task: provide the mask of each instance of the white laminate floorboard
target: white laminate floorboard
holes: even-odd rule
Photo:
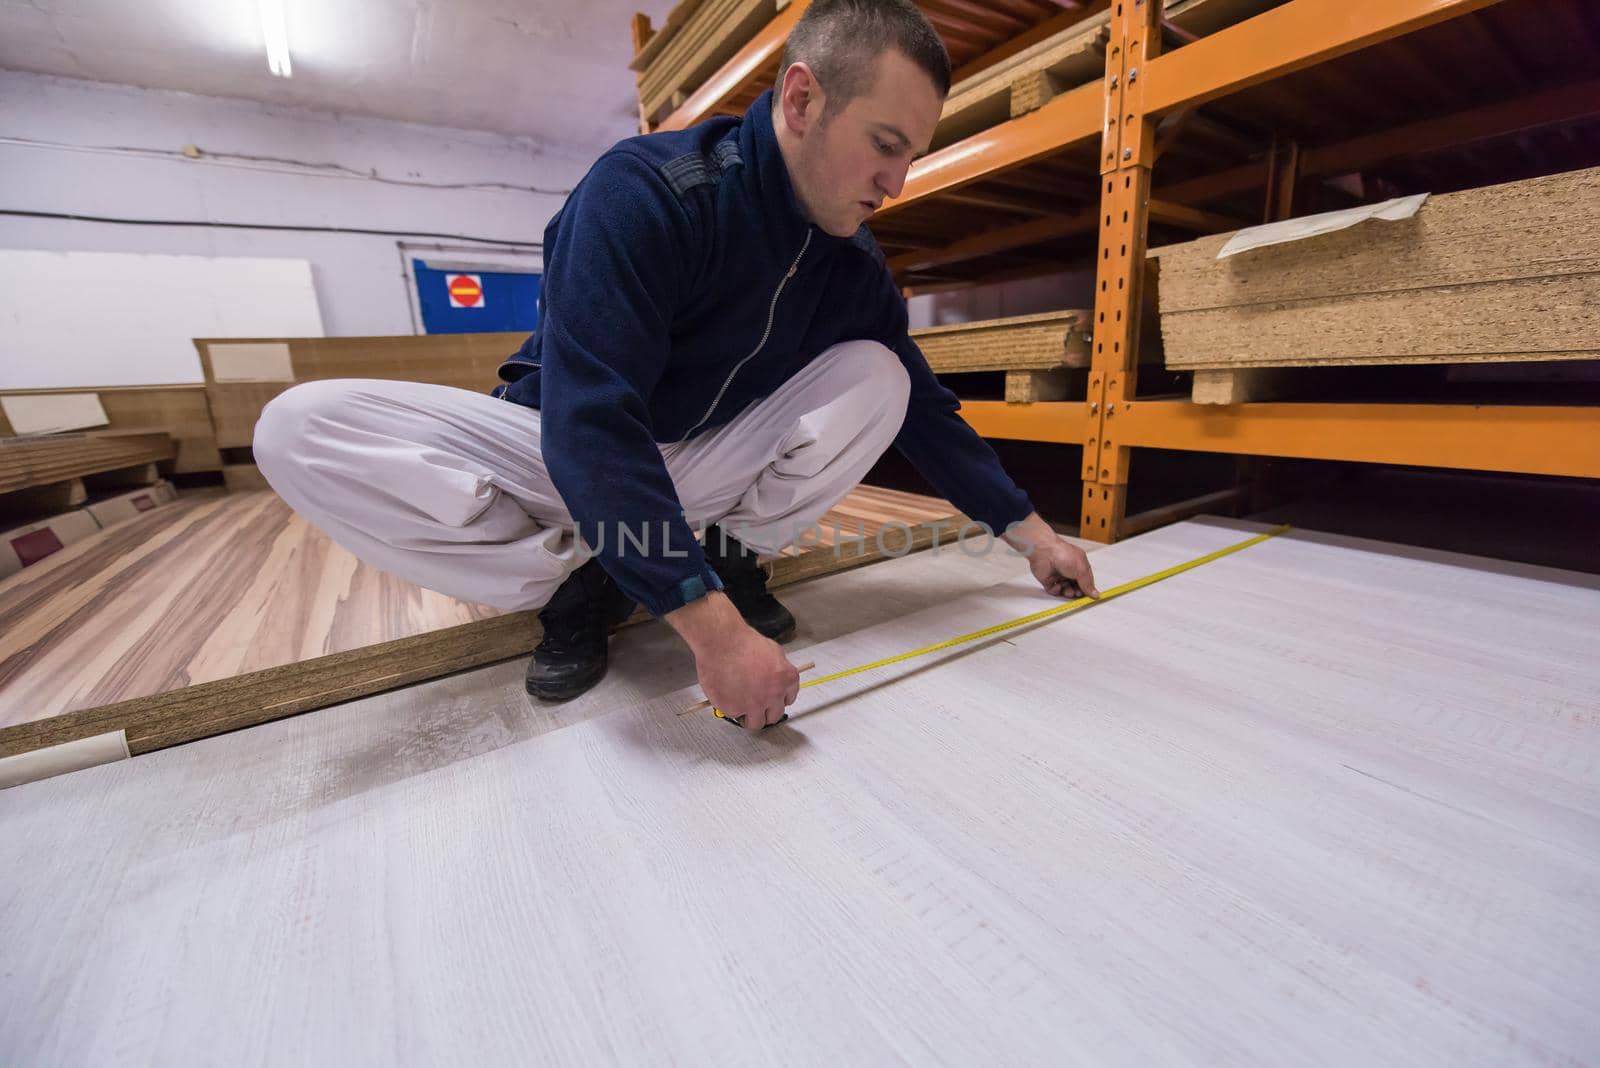
[[[1590,577],[1294,533],[1105,605],[931,663],[910,663],[805,692],[792,724],[756,739],[711,718],[674,715],[697,695],[623,680],[569,721],[420,743],[431,758],[373,760],[383,718],[334,709],[0,793],[0,1052],[9,1064],[455,1063],[1484,1065],[1593,1063],[1600,1045],[1600,674],[1600,584]],[[819,673],[852,665],[1051,604],[1018,578],[812,645]],[[1245,525],[1192,521],[1094,554],[1104,589],[1241,539]]]

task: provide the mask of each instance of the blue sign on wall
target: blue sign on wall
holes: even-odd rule
[[[430,334],[493,332],[505,331],[531,332],[538,324],[538,299],[542,277],[538,274],[469,270],[435,270],[419,259],[412,259],[424,331]]]

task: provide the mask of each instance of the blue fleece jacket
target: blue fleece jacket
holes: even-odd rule
[[[911,382],[907,414],[894,444],[954,506],[998,532],[1033,511],[1028,498],[1003,471],[992,449],[958,416],[959,401],[935,377],[908,333],[906,305],[866,226],[849,238],[835,238],[808,222],[795,196],[772,123],[770,90],[740,118],[717,117],[686,130],[629,137],[597,160],[546,229],[539,329],[501,366],[494,396],[541,410],[543,460],[582,537],[624,592],[658,617],[722,586],[691,534],[658,445],[684,440],[726,423],[750,404],[771,394],[825,349],[846,340],[878,340],[900,356]],[[619,535],[619,526],[649,536],[648,546]]]

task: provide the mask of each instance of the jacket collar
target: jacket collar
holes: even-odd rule
[[[813,229],[812,246],[849,243],[853,238],[838,238],[811,224],[796,195],[787,164],[782,155],[772,119],[772,89],[761,94],[745,113],[739,134],[742,153],[747,162],[746,170],[747,180],[753,182],[765,214],[782,238],[797,250],[804,240],[808,229]]]

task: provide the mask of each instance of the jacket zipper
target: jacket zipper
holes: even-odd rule
[[[762,351],[769,339],[774,322],[776,308],[784,288],[797,272],[800,263],[811,242],[814,231],[808,227],[805,241],[790,267],[779,283],[771,299],[765,330],[759,342],[753,351],[735,365],[728,375],[702,418],[683,435],[680,441],[688,439],[697,430],[708,421],[725,394],[731,383],[742,367]]]

